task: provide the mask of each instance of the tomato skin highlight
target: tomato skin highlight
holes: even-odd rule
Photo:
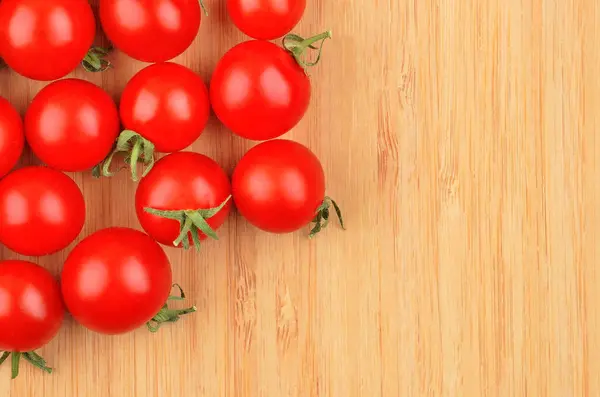
[[[222,123],[235,134],[248,139],[259,141],[276,138],[286,133],[299,123],[307,111],[310,102],[311,92],[310,80],[303,69],[288,52],[274,44],[264,41],[248,41],[237,45],[227,52],[218,63],[214,71],[210,87],[210,97],[213,109]]]
[[[103,28],[107,36],[116,47],[131,57],[138,60],[151,63],[162,62],[172,59],[184,52],[192,43],[198,33],[201,22],[201,10],[199,0],[171,0],[167,1],[147,0],[100,0],[100,16]]]
[[[287,34],[296,26],[303,16],[306,6],[306,0],[227,0],[227,9],[230,17],[236,26],[247,35],[256,39],[267,40],[271,40],[279,38]]]
[[[207,88],[201,78],[188,68],[174,63],[157,63],[143,69],[134,76],[126,86],[122,94],[120,105],[120,112],[121,120],[125,128],[136,132],[154,144],[157,151],[167,153],[182,150],[194,143],[202,133],[207,124],[210,112],[210,106]]]
[[[102,89],[87,81],[75,79],[67,79],[54,82],[42,89],[34,98],[25,115],[25,132],[27,140],[35,155],[52,168],[63,171],[84,171],[92,168],[100,162],[109,154],[120,131],[119,115],[116,105],[110,96]]]
[[[21,156],[24,146],[24,138],[23,123],[19,114],[9,102],[0,96],[0,178],[9,173],[17,163]]]
[[[75,247],[66,260],[61,276],[61,288],[65,304],[75,320],[88,329],[104,334],[122,334],[141,327],[160,311],[169,296],[172,283],[171,265],[164,251],[154,240],[144,233],[128,228],[113,227],[98,231],[84,239]]]
[[[0,242],[13,251],[22,255],[33,256],[43,256],[57,252],[67,247],[78,235],[83,227],[85,219],[85,203],[81,192],[73,180],[61,172],[45,167],[26,167],[15,171],[0,180]]]
[[[247,152],[235,168],[232,179],[233,196],[237,209],[250,223],[263,230],[274,233],[287,233],[296,231],[308,225],[314,218],[317,210],[325,198],[325,178],[322,166],[317,157],[305,146],[289,140],[273,140],[259,144]]]
[[[8,66],[20,74],[31,79],[46,81],[55,80],[65,76],[74,70],[82,61],[93,43],[96,31],[95,19],[91,8],[87,0],[1,0],[0,5],[0,55]]]
[[[15,260],[0,261],[0,316],[0,351],[27,352],[35,350],[45,345],[55,337],[61,327],[64,316],[64,307],[61,296],[59,284],[47,270],[30,262]]]
[[[216,208],[231,195],[231,185],[228,177],[222,168],[213,160],[201,154],[189,152],[178,152],[166,156],[158,161],[148,175],[141,180],[136,191],[136,212],[141,225],[148,234],[162,244],[171,246],[180,233],[180,223],[174,220],[160,217],[146,212],[144,208],[152,208],[160,210],[191,210]],[[216,231],[225,221],[231,209],[231,201],[225,207],[214,216],[208,219],[207,223]],[[200,232],[199,236],[203,241],[207,236]],[[189,242],[193,244],[192,238],[188,235]]]

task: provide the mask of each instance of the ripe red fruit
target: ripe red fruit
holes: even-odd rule
[[[264,40],[272,40],[283,36],[290,32],[298,23],[303,16],[306,6],[306,0],[227,0],[227,9],[230,16],[235,25],[243,32],[252,38]]]
[[[40,256],[52,254],[66,248],[78,235],[83,227],[85,219],[85,204],[83,196],[75,182],[63,173],[46,167],[25,167],[11,173],[0,180],[0,242],[8,248],[22,255],[33,256]]]
[[[91,7],[87,0],[1,0],[0,5],[0,55],[8,66],[20,74],[31,79],[48,81],[58,79],[73,71],[84,59],[93,42],[96,31],[95,19]]]
[[[117,108],[111,97],[102,89],[87,81],[75,79],[66,79],[54,82],[42,89],[34,98],[25,115],[25,132],[27,140],[35,155],[52,168],[63,171],[83,171],[93,168],[109,154],[120,131],[120,126]]]
[[[61,327],[64,315],[64,308],[58,283],[48,271],[37,265],[29,262],[16,260],[0,261],[0,351],[5,351],[0,358],[0,365],[12,354],[12,375],[13,379],[18,375],[20,358],[47,372],[52,372],[51,368],[47,367],[46,363],[34,350],[41,348],[53,339]]]
[[[285,49],[266,41],[247,41],[232,48],[224,55],[215,68],[210,85],[210,97],[213,109],[221,122],[234,133],[242,137],[253,140],[266,140],[276,138],[286,133],[299,123],[308,109],[311,95],[311,85],[304,68],[317,64],[318,59],[309,63],[303,60],[303,53],[317,42],[331,37],[329,31],[306,40],[294,35],[287,35],[284,43]]]
[[[141,180],[136,193],[136,211],[139,221],[146,232],[160,243],[171,246],[175,245],[188,248],[190,243],[199,249],[201,240],[206,239],[207,235],[215,239],[219,238],[215,231],[224,223],[231,209],[231,185],[228,177],[220,166],[213,160],[201,154],[188,152],[178,152],[166,156],[157,162],[153,169]]]
[[[208,91],[201,77],[188,68],[174,63],[157,63],[141,70],[127,84],[122,94],[120,104],[120,118],[125,129],[120,135],[115,149],[102,165],[102,175],[111,176],[110,167],[114,154],[123,153],[131,170],[133,179],[137,181],[137,162],[143,162],[146,166],[145,174],[154,166],[154,151],[169,153],[185,149],[197,140],[204,130],[208,121],[210,110]]]
[[[325,177],[320,161],[308,148],[296,142],[285,140],[273,140],[257,145],[246,153],[235,168],[232,180],[233,197],[239,212],[252,224],[263,230],[275,233],[286,233],[298,230],[313,222],[315,224],[311,232],[311,238],[327,225],[330,217],[330,207],[333,207],[343,227],[341,212],[335,201],[325,195]]]
[[[168,308],[166,301],[173,299],[181,300],[184,296],[182,291],[180,297],[169,297],[172,286],[171,265],[162,248],[151,238],[142,232],[127,228],[112,227],[98,231],[81,241],[69,255],[64,265],[61,276],[62,294],[66,305],[75,320],[87,328],[103,334],[119,334],[131,331],[146,324],[151,331],[156,331],[162,323],[178,321],[180,315],[194,312],[196,308],[177,310]]]

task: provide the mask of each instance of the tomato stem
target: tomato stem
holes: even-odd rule
[[[344,231],[345,229],[344,221],[341,210],[337,203],[333,199],[329,197],[325,197],[321,205],[316,210],[317,214],[312,222],[316,224],[312,229],[309,236],[311,238],[315,237],[322,229],[326,228],[329,222],[330,218],[330,209],[332,205],[339,220],[341,226]]]
[[[167,301],[161,309],[151,320],[147,322],[147,327],[149,331],[154,333],[158,331],[163,324],[168,323],[173,323],[180,320],[180,316],[192,313],[197,311],[196,305],[185,309],[170,309],[168,306],[168,301],[174,300],[181,301],[185,299],[186,297],[183,290],[179,284],[173,284],[172,287],[179,289],[179,295],[172,295],[168,297]]]
[[[48,367],[44,359],[33,351],[27,352],[13,352],[5,351],[0,358],[0,366],[6,361],[9,356],[11,356],[11,378],[14,379],[19,375],[19,371],[20,361],[21,357],[36,367],[48,373],[52,373],[52,368]]]
[[[315,66],[320,61],[324,42],[328,39],[332,38],[332,31],[327,31],[317,35],[306,39],[296,34],[288,34],[283,39],[283,47],[290,52],[297,62],[305,71],[310,67]],[[318,51],[316,59],[308,62],[303,59],[306,49],[316,50]],[[313,45],[318,42],[322,43],[317,47]]]
[[[154,156],[154,145],[136,132],[129,130],[124,130],[120,135],[117,140],[116,146],[106,159],[100,164],[94,168],[93,173],[94,177],[111,177],[115,174],[110,171],[113,159],[116,154],[125,153],[125,162],[129,167],[132,175],[132,179],[137,182],[139,180],[137,168],[137,163],[141,163],[145,166],[142,177],[147,175],[154,165],[155,161]]]
[[[106,48],[96,46],[91,48],[90,49],[84,58],[81,63],[84,69],[89,72],[103,72],[107,70],[113,66],[111,62],[105,58],[109,54],[109,49],[104,49]]]
[[[182,244],[184,249],[189,249],[189,236],[191,236],[192,241],[198,252],[201,248],[199,232],[203,233],[207,236],[212,238],[218,241],[218,236],[207,221],[223,209],[231,199],[231,195],[217,207],[206,209],[178,210],[161,210],[147,207],[143,210],[150,214],[168,219],[177,220],[180,224],[180,232],[176,240],[173,242],[174,246],[178,246]]]
[[[208,17],[208,11],[203,2],[203,0],[199,0],[200,5],[206,17],[207,15]]]

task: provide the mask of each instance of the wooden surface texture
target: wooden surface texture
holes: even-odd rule
[[[313,397],[511,396],[560,397],[600,396],[600,276],[596,254],[600,236],[599,110],[600,102],[600,3],[592,0],[311,0],[297,32],[306,35],[331,28],[334,38],[326,44],[322,63],[311,71],[313,95],[308,115],[287,137],[308,145],[322,160],[328,180],[328,192],[346,211],[347,232],[333,225],[318,238],[309,242],[306,231],[280,236],[261,233],[234,214],[220,232],[221,241],[207,243],[200,254],[167,249],[176,277],[200,311],[153,336],[144,329],[120,337],[103,337],[87,331],[68,320],[57,338],[40,352],[57,370],[51,377],[25,366],[19,379],[11,382],[8,366],[0,369],[0,396],[89,397],[309,396]],[[139,227],[133,208],[135,185],[124,173],[110,180],[95,180],[89,175],[73,175],[87,198],[87,222],[80,238],[110,225]],[[207,83],[218,58],[245,37],[228,21],[224,0],[204,0],[210,11],[193,46],[176,60],[201,74]],[[212,156],[229,171],[252,144],[233,136],[213,117],[206,132],[191,149]],[[143,65],[117,53],[112,57],[117,68],[97,76],[77,70],[73,76],[93,81],[117,99],[125,84]],[[8,97],[21,112],[45,83],[31,82],[6,70],[0,72],[0,95]],[[37,261],[58,274],[68,250]],[[1,258],[18,257],[4,249]],[[23,163],[36,162],[29,153]]]

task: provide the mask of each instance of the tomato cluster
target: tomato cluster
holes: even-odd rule
[[[0,97],[0,243],[19,254],[34,257],[47,255],[66,249],[79,235],[85,223],[86,205],[81,191],[74,181],[62,172],[91,172],[97,177],[113,175],[115,157],[121,157],[138,184],[134,207],[143,232],[128,228],[105,228],[86,237],[72,249],[62,268],[60,283],[45,269],[28,261],[0,260],[0,365],[12,355],[12,376],[16,378],[21,358],[49,373],[51,369],[35,351],[53,339],[59,330],[66,310],[84,327],[103,334],[121,334],[146,325],[151,332],[196,310],[194,306],[183,309],[170,309],[168,301],[185,299],[182,289],[172,281],[171,264],[161,245],[199,249],[203,240],[218,238],[217,232],[234,206],[254,226],[272,233],[291,233],[312,224],[310,237],[323,230],[333,210],[344,227],[338,204],[325,195],[325,175],[320,161],[305,145],[278,138],[299,124],[310,104],[311,84],[305,70],[319,61],[323,42],[331,36],[330,31],[307,39],[289,33],[300,20],[306,7],[306,0],[227,0],[227,9],[234,24],[254,39],[231,48],[216,65],[209,88],[194,70],[169,61],[186,50],[198,34],[203,6],[200,0],[99,0],[99,16],[102,27],[115,48],[136,59],[152,63],[137,73],[125,86],[118,105],[105,91],[88,81],[63,78],[80,64],[88,71],[103,71],[113,66],[107,58],[108,50],[92,46],[96,28],[94,15],[87,0],[1,0],[0,5],[0,57],[16,72],[31,79],[53,81],[34,96],[23,119],[7,100]],[[245,154],[230,177],[215,161],[199,153],[184,151],[201,136],[208,122],[211,109],[226,127],[241,137],[261,142]],[[26,143],[45,166],[26,166],[14,171]],[[283,48],[265,40],[284,36]],[[315,61],[305,60],[305,52],[318,51]],[[166,155],[155,161],[158,152]]]

